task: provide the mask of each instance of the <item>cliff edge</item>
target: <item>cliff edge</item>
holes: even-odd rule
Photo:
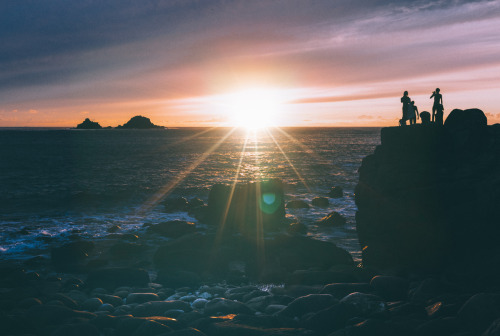
[[[488,126],[486,117],[480,109],[453,110],[442,127],[431,124],[406,127],[390,127],[381,129],[381,145],[377,147],[374,154],[365,157],[359,170],[359,181],[355,191],[355,198],[358,209],[356,216],[358,238],[363,251],[363,265],[373,269],[413,272],[440,272],[446,269],[459,269],[465,273],[472,268],[479,269],[494,261],[500,260],[500,212],[498,208],[500,204],[500,124]]]

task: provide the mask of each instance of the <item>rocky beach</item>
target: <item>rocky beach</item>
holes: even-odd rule
[[[381,130],[382,144],[362,162],[355,198],[358,209],[356,216],[357,233],[363,252],[362,264],[355,263],[350,253],[329,241],[321,241],[309,236],[303,224],[285,215],[285,209],[310,206],[307,202],[286,202],[281,180],[234,185],[217,184],[211,187],[207,205],[200,199],[170,198],[163,204],[165,211],[182,211],[197,219],[197,223],[181,220],[144,225],[132,231],[114,225],[107,227],[107,235],[89,240],[74,232],[69,241],[52,247],[27,260],[4,260],[0,265],[0,335],[152,336],[207,335],[314,335],[348,336],[375,335],[419,335],[487,336],[500,335],[500,284],[498,236],[500,219],[496,208],[500,202],[500,125],[488,126],[483,111],[472,109],[452,111],[442,128],[432,124],[385,128]],[[347,222],[339,213],[333,211],[317,225],[343,225]],[[340,188],[332,188],[329,197],[343,197]],[[317,197],[312,204],[322,205],[326,199]]]

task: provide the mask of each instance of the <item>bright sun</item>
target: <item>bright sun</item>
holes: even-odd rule
[[[239,127],[244,127],[248,129],[258,129],[276,125],[277,120],[282,108],[283,102],[280,96],[276,91],[269,89],[249,89],[228,94],[224,98],[224,106],[227,114],[232,125]]]

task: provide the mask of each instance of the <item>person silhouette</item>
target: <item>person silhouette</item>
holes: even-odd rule
[[[443,119],[444,109],[442,104],[439,104],[436,110],[435,123],[440,126],[443,126]]]
[[[416,103],[413,101],[411,101],[408,107],[408,111],[407,118],[409,121],[411,126],[412,125],[416,124],[416,119],[419,118],[419,115],[417,106],[413,105]]]
[[[440,90],[441,89],[437,88],[436,89],[432,94],[430,97],[430,99],[434,98],[434,101],[432,109],[432,123],[433,121],[434,123],[436,114],[440,107],[440,105],[443,106],[443,101],[441,93],[440,95]]]
[[[408,112],[411,100],[409,96],[408,95],[408,91],[404,91],[404,94],[402,98],[401,96],[402,110],[402,117],[400,121],[400,124],[401,126],[406,125],[407,115],[408,117]]]

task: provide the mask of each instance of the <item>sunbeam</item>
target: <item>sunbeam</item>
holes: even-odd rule
[[[271,130],[266,130],[268,134],[272,139],[275,144],[278,148],[293,170],[297,176],[309,192],[311,192],[311,190],[307,183],[300,173],[298,171],[277,141],[270,131]]]
[[[208,156],[214,151],[233,133],[235,129],[234,128],[229,130],[229,132],[210,148],[205,152],[185,170],[180,173],[175,179],[164,186],[139,208],[138,213],[143,214],[153,208],[166,196],[196,168],[205,161]]]

